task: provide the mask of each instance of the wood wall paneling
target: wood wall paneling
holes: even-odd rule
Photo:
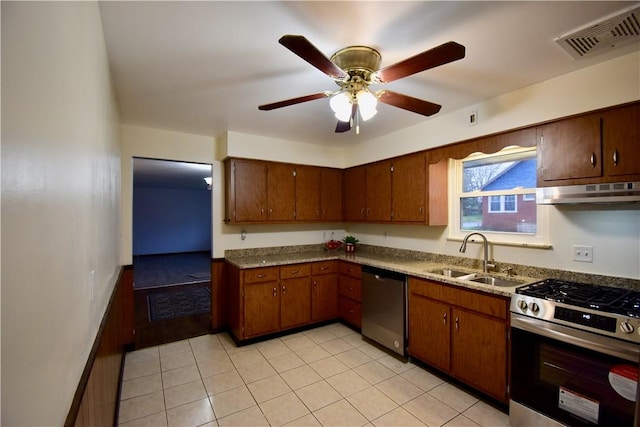
[[[123,360],[126,347],[133,344],[133,329],[132,294],[133,290],[132,267],[128,266],[122,268],[100,326],[65,422],[65,426],[112,426],[117,424],[117,405]]]

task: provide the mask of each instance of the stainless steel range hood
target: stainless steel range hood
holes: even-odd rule
[[[616,183],[593,184],[553,187],[541,187],[536,189],[536,200],[538,204],[554,205],[567,204],[602,204],[625,203],[636,203],[640,202],[640,182],[620,182]]]

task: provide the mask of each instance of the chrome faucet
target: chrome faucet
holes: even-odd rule
[[[483,242],[483,272],[486,273],[488,272],[488,267],[495,267],[495,265],[488,263],[488,241],[486,237],[482,234],[477,232],[473,232],[466,235],[463,240],[462,244],[458,252],[464,253],[466,251],[467,241],[471,236],[476,235],[482,238]]]

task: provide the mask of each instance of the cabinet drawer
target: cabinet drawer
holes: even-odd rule
[[[316,262],[311,264],[311,274],[314,275],[334,273],[338,271],[338,261],[325,261],[323,262]]]
[[[280,266],[280,278],[284,279],[309,276],[311,271],[310,264],[296,264],[285,266]]]
[[[341,318],[347,322],[359,328],[361,327],[361,304],[347,298],[341,297],[339,299],[339,313]]]
[[[346,275],[359,279],[361,278],[361,266],[358,264],[351,263],[347,262],[341,262],[340,265],[339,269],[340,273]]]
[[[453,305],[471,310],[501,319],[506,320],[508,315],[508,299],[501,297],[474,291],[462,289],[456,287],[416,278],[411,277],[409,280],[409,292]]]
[[[279,271],[278,267],[266,267],[262,268],[257,268],[244,270],[244,283],[257,283],[270,281],[277,280],[279,276]]]
[[[361,280],[352,278],[347,276],[341,275],[339,278],[339,295],[346,297],[358,302],[361,302]]]

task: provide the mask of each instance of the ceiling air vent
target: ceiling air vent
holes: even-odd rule
[[[554,41],[575,59],[588,57],[632,43],[640,43],[640,3],[633,6],[599,19],[555,38]]]

